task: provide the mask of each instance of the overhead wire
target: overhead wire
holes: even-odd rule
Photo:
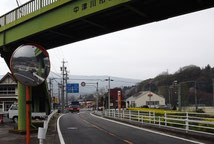
[[[60,78],[62,78],[60,75],[54,72],[52,72],[52,73]]]

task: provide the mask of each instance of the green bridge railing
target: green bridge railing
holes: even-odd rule
[[[2,27],[19,19],[22,17],[39,10],[44,7],[51,4],[61,0],[32,0],[22,5],[11,11],[0,17],[0,27]]]

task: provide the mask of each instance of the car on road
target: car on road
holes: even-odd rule
[[[141,108],[149,108],[149,106],[148,105],[145,105],[141,106]]]
[[[156,105],[155,108],[158,109],[170,109],[170,107],[166,105]]]
[[[70,105],[69,111],[73,113],[74,112],[79,112],[80,110],[80,105],[78,101],[73,101],[75,102],[71,102],[71,107]]]

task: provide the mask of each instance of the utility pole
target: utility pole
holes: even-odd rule
[[[19,0],[16,0],[17,5],[19,8],[20,5],[18,1]]]
[[[65,75],[66,67],[63,65],[66,63],[63,59],[62,64],[61,70],[62,72],[62,90],[61,95],[62,109],[62,113],[64,113],[65,104],[64,99],[64,91],[65,87],[64,89],[65,81]]]
[[[59,105],[61,105],[61,101],[60,94],[61,85],[62,84],[58,83],[58,95]]]
[[[65,68],[66,72],[65,70],[66,74],[64,75],[66,75],[65,82],[66,87],[67,85],[67,80],[69,79],[68,75],[68,71],[66,70],[66,66]],[[68,106],[68,95],[66,91],[66,106]]]
[[[52,80],[53,79],[49,78],[49,89],[51,97],[52,97],[52,92],[51,94],[52,90]]]
[[[52,82],[53,78],[49,78],[49,89],[51,97],[51,109],[53,109],[53,101],[54,103],[53,98],[53,86]]]

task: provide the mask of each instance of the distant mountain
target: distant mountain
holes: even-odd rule
[[[89,76],[73,75],[69,75],[68,83],[78,83],[79,85],[79,89],[80,93],[75,95],[91,94],[96,92],[96,84],[98,81],[98,89],[105,89],[107,92],[108,88],[108,81],[105,80],[108,79],[108,76]],[[141,82],[141,80],[125,78],[115,77],[110,77],[111,80],[114,80],[110,82],[110,87],[112,88],[119,87],[121,88],[127,86],[133,86],[140,82]],[[56,73],[52,72],[51,71],[47,80],[49,84],[49,82],[50,78],[54,78],[56,79],[52,80],[53,86],[53,91],[55,96],[59,95],[58,94],[58,83],[61,83],[62,79],[61,76],[63,75]],[[86,84],[86,86],[82,87],[81,84],[83,82],[87,83]],[[0,75],[0,80],[3,76],[5,75]],[[72,95],[74,95],[73,93]]]
[[[69,75],[68,83],[77,83],[79,84],[79,88],[80,92],[78,95],[86,94],[90,94],[96,92],[96,84],[98,81],[98,89],[105,89],[107,92],[108,88],[108,81],[105,80],[108,79],[108,76],[89,76],[73,75]],[[133,86],[142,81],[142,80],[133,79],[116,77],[110,77],[111,80],[114,80],[110,82],[110,87],[113,88],[118,87]],[[58,84],[56,83],[60,83],[62,79],[60,74],[57,74],[53,72],[52,71],[49,75],[48,82],[49,80],[49,78],[57,78],[52,81],[54,86],[54,93],[57,94],[58,92]],[[87,83],[86,84],[86,86],[82,87],[81,84],[83,82]]]

